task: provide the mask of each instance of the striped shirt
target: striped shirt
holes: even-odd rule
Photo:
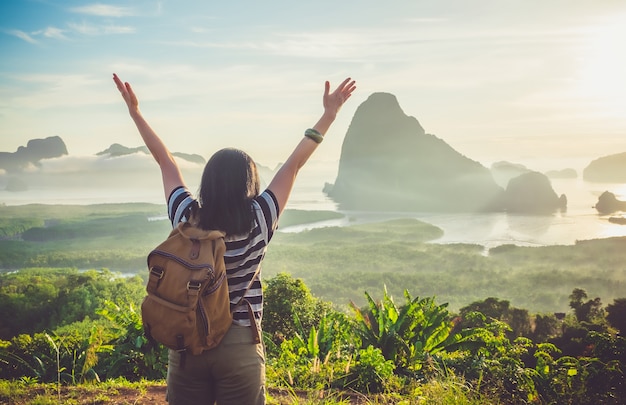
[[[248,286],[254,274],[261,264],[268,245],[277,226],[278,220],[278,204],[276,198],[270,190],[265,190],[251,202],[255,213],[255,224],[249,234],[229,236],[225,238],[226,251],[224,257],[228,282],[231,307],[237,303]],[[172,191],[168,199],[168,214],[173,227],[180,222],[190,220],[191,208],[196,202],[189,190],[181,186]],[[257,321],[259,324],[262,318],[263,302],[262,289],[259,272],[245,296],[252,306]],[[240,305],[233,314],[234,323],[244,326],[250,326],[249,316],[245,305]]]

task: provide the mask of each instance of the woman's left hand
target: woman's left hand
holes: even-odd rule
[[[334,115],[336,115],[340,108],[351,95],[356,88],[355,81],[350,78],[347,78],[330,94],[330,84],[327,80],[325,83],[325,89],[323,99],[323,104],[325,112]]]

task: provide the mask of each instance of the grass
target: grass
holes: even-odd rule
[[[12,381],[0,380],[0,403],[10,405],[56,405],[61,403],[68,405],[111,405],[115,404],[152,405],[166,405],[165,394],[166,386],[164,381],[150,381],[130,382],[123,379],[117,379],[100,383],[87,383],[71,386],[62,386],[59,392],[56,384],[42,384],[29,381]],[[365,395],[353,392],[329,390],[299,390],[269,387],[267,397],[267,405],[404,405],[415,404],[434,405],[495,405],[500,403],[479,395],[461,379],[454,377],[445,377],[409,387],[410,394],[401,395],[396,393]]]
[[[28,405],[65,404],[69,405],[106,404],[146,404],[159,405],[166,404],[165,397],[165,383],[161,381],[155,382],[151,381],[129,382],[121,379],[97,383],[87,383],[69,386],[63,386],[59,388],[56,384],[42,384],[29,381],[12,381],[0,380],[0,404]]]

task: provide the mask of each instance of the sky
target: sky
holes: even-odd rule
[[[284,161],[307,127],[311,127],[321,115],[324,80],[336,85],[348,76],[357,80],[357,91],[344,107],[313,159],[322,162],[337,162],[343,140],[356,108],[374,92],[394,93],[405,114],[416,117],[427,132],[438,136],[459,152],[488,166],[502,159],[541,170],[561,169],[571,164],[585,164],[598,157],[626,151],[626,1],[510,0],[286,1],[230,1],[150,0],[110,1],[11,0],[0,3],[0,151],[11,152],[31,139],[59,135],[66,143],[70,156],[92,156],[116,142],[132,148],[142,143],[111,77],[114,72],[134,86],[143,114],[171,150],[208,156],[227,145],[244,149],[260,163],[271,166]]]

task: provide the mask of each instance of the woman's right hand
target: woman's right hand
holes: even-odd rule
[[[127,105],[130,115],[136,126],[145,144],[160,167],[161,171],[166,201],[174,189],[185,184],[182,176],[176,162],[166,146],[156,133],[145,120],[139,110],[137,98],[129,83],[122,82],[116,74],[113,74],[113,79],[116,84],[118,89]]]
[[[123,83],[118,76],[114,72],[113,79],[116,85],[128,107],[130,113],[139,112],[138,104],[138,100],[131,86],[128,82]]]

